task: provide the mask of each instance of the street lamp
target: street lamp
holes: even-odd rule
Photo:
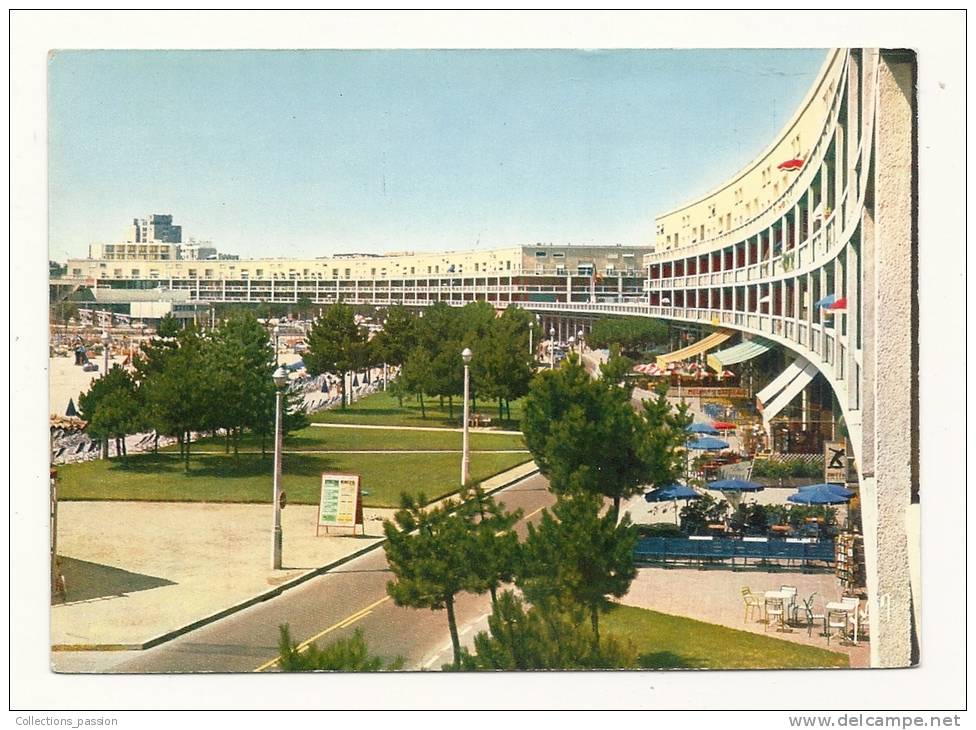
[[[555,341],[556,329],[552,325],[549,332],[550,336],[550,370],[554,369],[554,359]]]
[[[279,363],[278,344],[280,332],[280,325],[276,324],[273,330],[274,343],[275,357],[275,364],[277,367]]]
[[[534,321],[530,320],[529,325],[529,352],[531,356],[533,353],[533,337]]]
[[[112,339],[107,329],[102,331],[101,337],[100,337],[104,352],[104,371],[103,375],[108,373],[109,365],[109,350]]]
[[[583,351],[584,339],[584,330],[581,328],[578,332],[577,341],[579,344],[579,349],[580,353],[584,352]]]
[[[274,515],[273,528],[272,569],[279,570],[282,566],[282,549],[281,502],[282,493],[281,486],[282,464],[282,433],[283,405],[285,390],[288,383],[288,373],[283,367],[278,367],[272,376],[276,391],[275,440],[273,486],[273,509]]]
[[[102,377],[107,377],[109,366],[109,350],[112,339],[107,329],[103,329],[100,339],[103,346],[104,356],[104,369]],[[106,434],[102,446],[102,459],[109,459],[109,438]]]
[[[571,351],[573,353],[576,340],[574,336],[570,336],[568,340],[568,345],[570,353]]]
[[[470,387],[469,366],[472,356],[472,352],[469,348],[465,348],[461,354],[464,365],[463,426],[462,458],[461,471],[461,486],[463,487],[467,484],[469,476],[469,463],[470,459],[469,442],[469,389]]]

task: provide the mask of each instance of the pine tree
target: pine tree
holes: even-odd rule
[[[574,604],[585,608],[589,614],[595,648],[600,644],[599,615],[610,607],[609,596],[620,597],[626,594],[636,574],[633,553],[639,537],[627,514],[618,524],[612,511],[603,516],[599,515],[600,501],[597,496],[581,494],[559,499],[551,511],[544,510],[538,527],[530,524],[522,552],[522,563],[516,582],[528,600],[537,605],[553,602],[563,605]]]
[[[437,507],[425,509],[423,494],[417,498],[404,494],[401,499],[401,508],[395,513],[395,522],[384,521],[386,558],[396,579],[387,583],[387,592],[397,605],[435,610],[446,610],[453,649],[454,668],[460,667],[461,650],[454,608],[456,595],[463,591],[483,592],[486,588],[481,577],[473,570],[478,551],[475,536],[465,515],[454,511],[457,503],[449,502]]]

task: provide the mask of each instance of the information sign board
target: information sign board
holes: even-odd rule
[[[363,525],[360,476],[355,474],[339,473],[323,473],[321,477],[321,488],[316,535],[321,527],[325,527],[328,532],[328,527],[347,527],[355,529],[356,525]]]

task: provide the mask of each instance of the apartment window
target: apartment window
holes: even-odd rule
[[[257,269],[256,272],[256,277],[258,278],[262,278],[263,276],[263,269]]]
[[[615,273],[615,266],[613,265],[608,264],[605,269],[605,273],[608,275],[614,275]]]
[[[565,258],[565,253],[563,252],[555,252],[552,254],[552,258],[557,259],[561,259]]]
[[[556,266],[556,274],[559,275],[565,275],[566,273],[566,269],[565,265],[560,264]]]
[[[508,260],[506,262],[506,270],[510,270],[511,268],[511,262],[512,261]]]
[[[213,270],[211,269],[205,269],[205,278],[209,279],[214,277],[213,276]],[[260,278],[260,273],[258,275]]]
[[[335,269],[332,269],[332,278],[334,279],[338,279],[339,277],[339,271],[337,268],[333,268]]]
[[[579,264],[577,268],[577,272],[579,276],[592,276],[594,268],[592,264]]]
[[[439,265],[435,265],[435,272],[433,273],[438,273],[439,275]]]
[[[123,270],[121,269],[114,269],[114,271],[113,276],[117,278],[122,278],[123,274]]]
[[[139,269],[131,269],[131,276],[136,279],[139,275]]]
[[[536,258],[543,258],[547,257],[547,252],[545,251],[536,251],[535,254]]]
[[[74,277],[78,277],[82,276],[82,269],[78,268],[74,268],[73,270],[72,268],[72,274]]]
[[[349,279],[350,277],[350,269],[346,268],[344,271],[344,275],[346,279]]]
[[[196,278],[197,273],[196,269],[189,269],[188,276],[191,278]]]
[[[479,271],[479,265],[480,264],[476,263],[474,265],[474,271],[477,272]]]
[[[415,274],[415,267],[410,267],[410,274],[413,275]]]

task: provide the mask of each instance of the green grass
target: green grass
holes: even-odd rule
[[[191,456],[189,474],[185,473],[178,454],[128,456],[127,466],[117,459],[59,466],[59,498],[63,500],[111,500],[233,502],[271,503],[272,458],[257,454],[241,454],[239,460],[223,454],[200,454]],[[373,507],[398,507],[400,493],[424,494],[430,501],[458,490],[460,454],[287,454],[283,454],[283,487],[291,504],[318,504],[321,473],[327,471],[349,472],[361,474],[365,505]],[[529,454],[505,454],[475,453],[471,456],[471,478],[482,480],[529,460]]]
[[[446,430],[442,432],[394,430],[330,428],[312,426],[292,433],[284,439],[285,450],[455,450],[460,451],[462,446],[462,433]],[[526,448],[522,436],[490,433],[470,433],[471,450],[509,450]],[[194,443],[190,452],[206,452],[223,453],[225,448],[223,438],[212,439],[206,438]],[[241,439],[240,450],[245,451],[261,451],[261,439],[246,433]],[[160,449],[167,452],[179,451],[177,444]],[[271,438],[266,440],[266,447],[271,449]]]
[[[461,423],[461,398],[454,398],[453,419],[450,414],[446,398],[442,409],[437,398],[425,398],[427,419],[422,418],[419,400],[405,398],[401,408],[395,396],[385,392],[377,392],[342,409],[336,408],[310,415],[312,422],[360,424],[439,427],[459,427]],[[492,419],[492,426],[517,431],[521,414],[521,399],[511,403],[512,421],[499,421],[497,401],[477,401],[472,412]]]
[[[721,669],[844,668],[849,666],[848,655],[840,653],[686,618],[628,606],[616,606],[601,619],[601,631],[622,640],[632,642],[638,650],[641,667],[649,669],[678,668]]]

